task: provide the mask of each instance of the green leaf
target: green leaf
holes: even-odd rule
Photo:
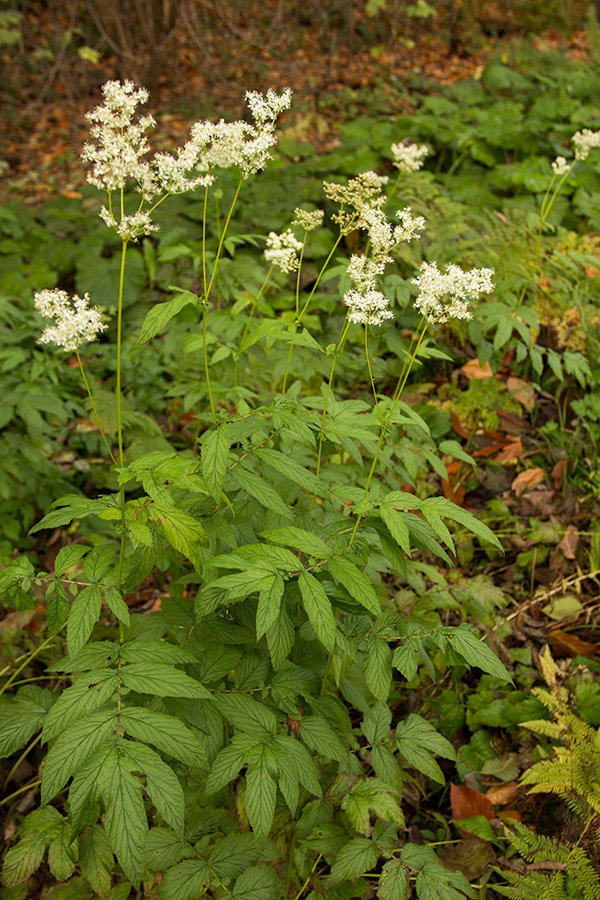
[[[52,696],[50,692],[33,685],[27,685],[19,690],[15,698],[0,706],[0,758],[9,756],[26,745],[29,740],[43,725],[52,703]]]
[[[161,758],[156,752],[146,745],[133,741],[127,741],[121,746],[129,757],[134,767],[140,771],[146,778],[146,791],[157,810],[167,824],[177,833],[181,835],[184,829],[184,798],[181,784],[172,769]]]
[[[141,707],[126,707],[121,710],[120,720],[126,733],[136,739],[153,745],[166,754],[190,766],[202,768],[206,768],[208,764],[206,751],[197,738],[178,718]]]
[[[161,697],[186,697],[202,699],[212,699],[212,694],[198,682],[177,669],[162,663],[156,663],[151,666],[145,663],[134,663],[122,667],[120,671],[123,684],[130,689],[143,694],[150,694]]]
[[[163,871],[177,863],[180,859],[194,857],[195,853],[190,844],[184,841],[170,829],[164,828],[152,828],[147,835],[144,861],[145,867],[155,871]]]
[[[145,317],[138,337],[134,345],[134,348],[138,347],[150,340],[158,334],[164,331],[168,323],[180,312],[188,305],[198,303],[198,297],[188,291],[184,291],[175,295],[172,299],[165,302],[157,303],[149,310]]]
[[[258,458],[285,476],[308,492],[313,493],[321,494],[324,488],[320,478],[312,472],[299,464],[288,455],[276,450],[260,448],[255,451]]]
[[[387,641],[374,635],[370,635],[367,645],[364,662],[364,671],[368,687],[377,699],[386,702],[391,687],[392,673],[392,653]]]
[[[79,840],[79,866],[83,875],[96,893],[103,896],[108,893],[111,883],[111,873],[113,865],[113,855],[104,830],[97,825],[92,825],[90,829],[82,834]]]
[[[79,678],[72,686],[63,690],[54,706],[49,711],[44,723],[43,736],[44,741],[48,741],[59,735],[74,722],[91,713],[96,709],[109,701],[111,697],[117,693],[118,687],[118,673],[113,670],[102,670]]]
[[[272,485],[264,479],[245,469],[240,464],[232,470],[232,475],[235,477],[242,489],[255,499],[263,506],[288,519],[290,518],[292,514],[290,509],[283,500]]]
[[[260,844],[256,836],[252,833],[235,834],[231,833],[218,842],[211,851],[210,860],[210,866],[221,879],[236,877],[260,858],[261,854]]]
[[[205,896],[205,890],[213,876],[207,864],[202,860],[194,860],[188,859],[180,862],[168,869],[165,874],[159,890],[159,900],[197,900],[197,898]]]
[[[245,805],[249,821],[253,830],[258,836],[263,838],[267,836],[270,830],[274,815],[277,785],[273,775],[274,767],[272,763],[273,752],[268,745],[264,744],[254,748],[250,753],[248,766],[246,772],[246,784]]]
[[[223,484],[229,461],[230,441],[227,424],[222,424],[204,436],[202,442],[201,463],[202,475],[211,492],[212,496],[216,503],[220,505]]]
[[[315,576],[308,572],[301,572],[298,579],[298,583],[302,599],[302,604],[306,612],[313,630],[326,649],[331,652],[335,644],[335,636],[336,630],[335,617],[331,603],[322,584]]]
[[[207,545],[209,541],[208,535],[202,523],[184,511],[176,507],[168,507],[155,503],[149,509],[149,515],[159,526],[163,534],[171,546],[185,556],[195,565],[198,560],[198,550],[201,545]]]
[[[256,637],[258,641],[278,618],[284,591],[284,582],[281,576],[273,573],[268,584],[259,591],[259,600],[256,615]]]
[[[465,624],[449,629],[444,629],[443,633],[449,640],[453,650],[460,655],[469,666],[475,666],[497,678],[503,681],[512,683],[512,678],[504,666],[493,652],[479,637],[472,627]]]
[[[282,603],[278,617],[271,627],[267,630],[266,637],[272,664],[275,670],[279,669],[289,654],[294,644],[295,636],[295,632],[294,625],[286,605]]]
[[[69,877],[74,867],[74,853],[68,849],[69,827],[66,821],[54,807],[46,807],[34,811],[28,815],[22,825],[20,842],[6,853],[3,869],[3,882],[8,888],[26,880],[39,867],[48,846],[49,855],[52,859],[53,874],[58,873],[56,877]]]
[[[90,500],[80,495],[74,494],[60,498],[51,505],[51,511],[35,526],[28,533],[34,533],[42,529],[49,529],[69,524],[74,518],[78,520],[115,506],[112,498],[106,498]]]
[[[319,537],[313,533],[294,526],[286,526],[279,529],[272,529],[261,532],[262,537],[275,543],[289,546],[317,559],[326,559],[331,555],[332,549]]]
[[[148,663],[152,665],[156,662],[175,664],[197,663],[197,659],[192,653],[165,640],[148,640],[137,639],[121,644],[120,655],[122,662],[133,663]]]
[[[297,778],[304,788],[319,797],[322,793],[317,766],[304,745],[297,740],[288,735],[278,734],[271,745],[279,761],[283,754],[287,759],[294,762]]]
[[[48,631],[50,636],[57,634],[67,620],[71,606],[63,584],[59,581],[49,585],[46,595],[47,605]]]
[[[251,735],[266,738],[270,735],[274,735],[277,729],[277,719],[273,712],[264,705],[249,695],[241,693],[216,693],[213,698],[220,711],[236,728],[246,732]]]
[[[348,754],[331,725],[324,719],[315,715],[304,715],[299,720],[299,730],[302,741],[311,749],[326,757],[342,762],[347,762]]]
[[[372,810],[378,820],[388,821],[402,827],[404,826],[404,818],[398,802],[391,787],[378,779],[372,778],[362,778],[354,784],[342,799],[342,808],[346,813],[353,827],[367,836],[371,833],[370,811]]]
[[[104,601],[118,620],[126,627],[130,625],[130,613],[121,592],[112,586],[104,587]]]
[[[258,738],[246,735],[236,735],[230,744],[220,751],[214,761],[206,783],[206,791],[208,795],[216,793],[236,777],[241,769],[245,764],[250,752],[258,743]]]
[[[328,564],[330,570],[338,582],[344,586],[353,599],[375,616],[379,616],[381,612],[379,600],[373,586],[354,564],[345,557],[338,556],[331,559]]]
[[[69,655],[73,659],[88,640],[99,618],[102,605],[102,588],[96,584],[91,584],[81,590],[72,604],[67,627],[67,646]]]
[[[491,544],[501,550],[503,549],[500,541],[490,529],[474,515],[446,498],[440,497],[432,497],[424,500],[421,508],[425,516],[428,511],[432,511],[440,515],[450,519],[462,525],[478,537],[483,541]]]
[[[429,776],[434,780],[443,784],[445,780],[440,768],[433,758],[434,753],[450,759],[456,758],[454,749],[448,740],[438,733],[432,724],[417,714],[410,714],[406,719],[399,723],[396,729],[396,744],[399,751],[409,765]]]
[[[391,535],[405,553],[410,556],[411,551],[409,533],[408,527],[404,519],[404,515],[399,511],[390,506],[382,504],[378,512],[379,515],[386,525]]]
[[[138,890],[143,871],[143,854],[148,829],[145,809],[142,797],[142,785],[130,772],[131,762],[128,756],[115,746],[106,758],[101,772],[99,786],[105,805],[104,823],[110,845],[127,878]]]
[[[105,742],[114,742],[113,729],[116,729],[118,713],[116,709],[98,710],[71,725],[67,731],[63,732],[50,749],[45,760],[42,776],[41,801],[45,804],[63,789],[68,780],[85,762],[89,756]]]
[[[379,855],[377,846],[372,841],[362,837],[357,837],[351,839],[338,853],[336,861],[331,870],[328,884],[333,884],[343,881],[357,878],[370,871],[375,865]]]
[[[80,544],[74,544],[63,547],[56,556],[54,567],[54,571],[57,578],[61,578],[89,551],[90,547]]]
[[[247,869],[238,877],[233,891],[232,900],[280,900],[283,894],[283,886],[274,868],[262,864]]]
[[[385,703],[378,703],[364,715],[362,725],[362,730],[369,743],[374,744],[378,743],[387,739],[391,726],[392,712]]]
[[[410,893],[410,883],[407,877],[406,871],[401,860],[397,859],[391,859],[384,866],[382,870],[379,885],[378,895],[378,900],[408,900]]]
[[[419,900],[464,900],[464,896],[476,898],[477,894],[461,871],[450,871],[444,868],[440,862],[427,863],[416,878],[415,887]]]

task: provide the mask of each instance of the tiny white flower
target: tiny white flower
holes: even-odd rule
[[[43,343],[55,343],[66,351],[75,351],[82,343],[95,340],[99,333],[108,327],[101,320],[101,313],[98,308],[89,306],[89,295],[85,294],[82,298],[75,294],[71,299],[66,292],[59,289],[45,290],[35,294],[34,299],[35,308],[43,317],[55,319],[56,324],[45,328],[38,342]]]
[[[422,166],[425,158],[429,152],[428,147],[423,145],[398,143],[391,145],[394,165],[398,168],[401,173],[417,172]]]
[[[314,230],[322,225],[324,217],[324,211],[319,209],[312,211],[308,211],[301,208],[296,208],[292,225],[301,227],[308,231]]]
[[[600,146],[600,131],[594,133],[589,129],[582,130],[573,135],[572,142],[575,148],[575,160],[585,160],[589,154],[590,150]]]
[[[297,240],[290,229],[279,235],[275,231],[271,231],[267,239],[267,248],[264,252],[265,259],[269,262],[279,267],[283,273],[288,273],[295,271],[299,268],[299,259],[297,254],[302,249],[303,243]]]
[[[556,176],[562,176],[568,174],[571,168],[571,164],[562,156],[558,156],[552,163],[552,167],[553,171]]]
[[[389,301],[385,295],[379,291],[370,289],[363,293],[353,290],[347,292],[344,296],[344,302],[349,308],[348,318],[353,324],[380,325],[386,319],[393,318],[393,313],[388,309]]]
[[[411,282],[419,287],[419,294],[413,306],[432,323],[444,323],[450,318],[468,319],[472,317],[468,304],[483,293],[491,293],[495,287],[491,279],[495,271],[491,268],[473,269],[467,273],[455,265],[447,265],[445,274],[439,271],[436,262],[432,263],[422,262],[420,269],[420,275]]]

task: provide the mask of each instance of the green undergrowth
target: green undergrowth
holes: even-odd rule
[[[512,473],[547,468],[571,450],[567,482],[596,498],[600,420],[598,341],[600,164],[595,150],[561,182],[550,210],[542,217],[555,156],[567,156],[574,131],[597,127],[600,72],[514,44],[476,79],[416,95],[411,116],[355,119],[341,126],[340,147],[320,156],[306,143],[283,139],[269,168],[244,185],[217,258],[216,254],[238,181],[226,171],[211,192],[206,219],[203,192],[172,197],[154,215],[161,230],[128,246],[123,288],[120,405],[114,387],[122,242],[99,221],[97,193],[86,185],[78,197],[60,197],[37,210],[0,208],[0,368],[4,385],[0,416],[1,588],[8,596],[0,670],[0,752],[6,761],[3,805],[20,836],[5,856],[2,900],[22,900],[45,888],[48,900],[144,897],[172,900],[236,898],[431,900],[494,897],[508,867],[511,897],[519,897],[521,868],[537,853],[534,833],[524,828],[510,837],[484,791],[516,783],[533,761],[539,773],[565,737],[549,720],[557,709],[538,690],[537,645],[514,628],[515,600],[527,598],[529,566],[542,565],[568,532],[566,521],[516,512],[493,492],[506,481],[506,466],[473,453],[481,434],[505,432],[507,414],[535,431],[527,457],[516,451]],[[380,282],[395,318],[376,330],[354,325],[344,332],[347,257],[366,248],[355,230],[340,241],[322,185],[372,170],[389,175],[387,213],[409,206],[428,223],[422,239],[401,246]],[[422,261],[495,268],[495,294],[476,303],[472,319],[430,328],[407,368],[420,325],[413,280]],[[96,413],[83,390],[77,357],[39,346],[40,321],[32,309],[32,293],[56,286],[89,297],[107,314],[108,330],[84,352]],[[581,866],[582,878],[552,880],[547,897],[586,899],[596,877],[587,844],[569,856],[562,837],[584,814],[562,790],[542,822],[539,851],[550,864]],[[297,207],[325,207],[325,225],[307,235],[300,278],[268,272],[263,255],[267,234],[287,229]],[[558,711],[578,735],[593,735],[600,724],[600,669],[580,654],[563,673],[571,692]],[[425,168],[395,181],[390,146],[406,137],[431,148]],[[471,815],[453,814],[447,784],[477,793]],[[598,569],[598,535],[590,528],[581,565]],[[112,466],[95,414],[111,447],[126,433],[125,458]],[[452,465],[471,503],[446,490]],[[487,371],[467,384],[459,368],[470,360]],[[523,392],[554,401],[549,414],[523,400]],[[203,294],[205,266],[215,273],[209,304]],[[522,799],[523,822],[537,828],[536,812]],[[502,579],[503,547],[518,576]]]

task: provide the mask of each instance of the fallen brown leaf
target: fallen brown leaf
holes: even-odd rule
[[[495,814],[491,803],[488,797],[479,791],[475,790],[464,785],[459,785],[451,784],[450,789],[450,795],[452,815],[454,819],[464,819],[472,816],[481,815],[485,816],[488,820],[494,818]]]
[[[520,437],[515,441],[505,446],[498,454],[495,462],[506,463],[517,460],[521,455],[523,448]]]
[[[506,386],[511,394],[519,403],[524,409],[530,412],[534,409],[536,404],[535,397],[535,392],[533,386],[522,379],[513,376],[509,376],[506,381]]]
[[[549,632],[548,638],[550,646],[557,655],[570,657],[581,656],[592,658],[597,656],[598,649],[597,645],[582,640],[575,635],[559,630]]]
[[[492,804],[497,805],[505,805],[515,799],[520,791],[520,785],[516,782],[510,782],[492,787],[485,794]]]
[[[537,467],[522,471],[512,482],[511,487],[517,496],[521,496],[526,490],[533,487],[545,479],[545,473],[543,469]]]
[[[480,365],[478,359],[475,358],[470,360],[461,367],[462,371],[469,380],[473,379],[482,380],[494,377],[489,361],[483,366]]]
[[[562,489],[564,482],[564,478],[567,462],[565,459],[560,459],[554,466],[551,472],[554,488],[557,491]]]
[[[575,525],[569,524],[565,534],[558,545],[558,549],[562,552],[566,559],[572,560],[575,559],[579,536],[578,530]]]

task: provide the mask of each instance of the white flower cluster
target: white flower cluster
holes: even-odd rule
[[[373,289],[363,292],[352,290],[346,293],[344,297],[344,303],[351,309],[347,317],[352,323],[381,325],[382,321],[393,317],[393,313],[388,309],[389,301],[387,297],[379,291]]]
[[[303,210],[302,208],[296,208],[292,225],[304,228],[307,232],[316,229],[322,225],[324,217],[324,211],[319,209],[312,211]]]
[[[432,323],[445,323],[448,318],[471,319],[469,303],[483,293],[492,293],[494,286],[492,279],[495,270],[491,268],[473,269],[469,272],[465,272],[455,264],[447,265],[445,274],[439,271],[436,263],[422,262],[419,276],[411,282],[419,287],[419,294],[413,306]]]
[[[382,194],[382,188],[389,179],[385,176],[379,176],[375,172],[369,171],[359,175],[344,185],[324,181],[324,194],[330,199],[340,203],[341,209],[331,217],[339,226],[342,234],[347,234],[359,227],[359,221],[361,216],[367,209],[380,208],[385,204],[385,198]],[[346,205],[351,210],[345,210]]]
[[[562,176],[568,174],[571,168],[571,164],[567,161],[565,157],[559,156],[552,162],[552,170],[556,176]]]
[[[287,273],[295,271],[299,268],[299,259],[297,254],[302,249],[303,243],[297,240],[290,229],[280,235],[272,231],[267,238],[267,248],[264,252],[265,259],[272,264],[278,266],[282,272]]]
[[[38,342],[43,343],[55,343],[66,351],[75,351],[83,342],[95,340],[98,334],[108,327],[101,320],[101,313],[98,308],[89,306],[89,295],[85,294],[83,298],[75,295],[71,298],[65,291],[59,289],[45,290],[35,294],[34,299],[35,308],[43,317],[55,319],[56,324],[45,328]]]
[[[391,145],[391,150],[393,157],[393,163],[402,174],[418,171],[422,167],[425,158],[429,152],[428,147],[424,145],[398,143]]]
[[[360,211],[358,223],[358,227],[363,228],[368,231],[374,257],[386,256],[401,242],[408,242],[420,236],[420,232],[425,228],[425,219],[421,217],[413,218],[410,214],[410,207],[406,208],[397,212],[397,216],[401,220],[401,224],[395,225],[387,221],[383,210],[378,207],[366,206]]]
[[[181,193],[202,186],[207,187],[213,182],[212,169],[216,167],[227,168],[237,164],[245,178],[259,171],[271,157],[269,150],[276,142],[274,128],[276,116],[290,106],[292,93],[289,88],[278,94],[269,89],[265,95],[250,91],[245,96],[255,123],[240,122],[224,123],[199,122],[192,126],[189,140],[175,154],[157,153],[150,162],[143,159],[150,149],[144,133],[156,124],[152,116],[137,117],[137,107],[148,100],[148,92],[130,82],[110,81],[103,86],[104,103],[86,115],[93,125],[90,132],[95,143],[85,143],[81,158],[93,164],[87,180],[106,193],[123,189],[129,181],[148,203],[158,194]],[[126,241],[156,229],[141,211],[118,223],[112,213],[102,210],[101,217]],[[192,176],[194,170],[202,174]]]
[[[585,160],[589,154],[590,150],[600,146],[600,131],[594,132],[588,129],[582,130],[573,135],[572,142],[575,148],[575,160]]]

